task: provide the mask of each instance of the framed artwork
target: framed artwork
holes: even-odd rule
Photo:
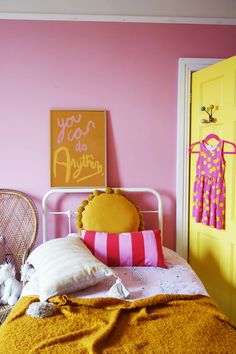
[[[107,182],[106,169],[106,111],[86,110],[53,110],[50,112],[51,134],[51,187],[105,187]]]

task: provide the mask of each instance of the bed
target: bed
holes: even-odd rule
[[[48,192],[43,199],[43,243],[30,254],[26,263],[26,281],[21,297],[0,329],[0,352],[5,354],[22,353],[184,353],[236,353],[236,329],[209,296],[200,280],[185,260],[176,253],[162,245],[164,238],[162,216],[162,203],[159,193],[152,189],[140,188],[131,188],[116,190],[103,190],[95,191],[89,189],[54,189]],[[61,198],[73,195],[77,205],[77,195],[89,195],[76,211],[70,209],[62,210],[51,210],[50,198],[60,195],[60,202],[53,200],[55,206],[63,205]],[[61,220],[62,235],[52,238],[50,224],[47,219],[55,215],[61,217],[66,216],[68,223],[68,230],[63,229],[66,221]],[[143,217],[148,219],[148,215],[156,222],[153,229],[144,229]],[[42,304],[50,312],[32,312],[35,307]],[[75,215],[80,236],[72,222]],[[144,208],[138,209],[136,199],[144,204]],[[131,207],[132,218],[128,218],[127,205]],[[106,230],[100,225],[102,217],[106,222]],[[127,226],[128,219],[132,219],[132,226]],[[118,207],[114,200],[121,202]]]

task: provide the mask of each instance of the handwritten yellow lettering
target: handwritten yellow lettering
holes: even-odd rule
[[[96,175],[99,175],[100,173],[101,172],[96,172],[94,173],[93,173],[84,177],[77,179],[76,183],[77,182],[80,182],[87,179],[92,177]]]
[[[77,182],[87,179],[91,178],[93,176],[101,174],[103,171],[103,166],[100,162],[95,159],[93,154],[83,154],[77,159],[71,157],[69,149],[66,147],[60,147],[54,152],[53,163],[53,169],[54,177],[58,176],[57,175],[57,167],[62,165],[65,169],[65,182],[68,183],[72,177]],[[86,173],[84,177],[80,175]]]
[[[79,160],[75,161],[72,162],[78,166],[73,174],[73,178],[75,178],[78,183],[81,179],[78,179],[81,174],[81,172],[83,169],[84,168],[88,168],[92,170],[96,170],[96,174],[98,174],[102,173],[103,169],[103,168],[102,164],[98,161],[94,161],[94,155],[90,154],[89,155],[83,154],[81,158]],[[93,175],[85,177],[88,178],[92,176]]]
[[[70,179],[71,169],[70,156],[69,149],[65,147],[60,147],[54,152],[53,165],[53,171],[55,178],[57,174],[57,165],[64,166],[65,168],[65,182],[68,183]],[[63,160],[59,160],[60,157]]]

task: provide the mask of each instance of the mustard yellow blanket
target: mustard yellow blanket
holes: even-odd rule
[[[98,353],[115,353],[151,354],[166,353],[170,354],[187,353],[236,353],[236,329],[229,322],[226,316],[221,312],[210,298],[202,296],[166,295],[159,295],[148,298],[131,302],[109,298],[89,299],[77,299],[64,296],[51,298],[51,302],[57,304],[58,311],[54,316],[42,319],[33,318],[24,314],[30,303],[39,300],[35,297],[23,297],[16,305],[0,329],[0,352],[5,354],[56,353],[68,354],[73,353],[89,354]]]

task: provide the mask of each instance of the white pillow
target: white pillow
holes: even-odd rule
[[[95,258],[87,247],[78,236],[70,235],[64,238],[54,239],[40,245],[30,254],[26,262],[26,268],[30,263],[39,274],[39,283],[40,301],[44,301],[53,296],[66,294],[80,290],[96,284],[106,278],[106,277],[113,276],[117,279],[115,284],[110,290],[110,296],[126,298],[129,294],[114,271]]]

